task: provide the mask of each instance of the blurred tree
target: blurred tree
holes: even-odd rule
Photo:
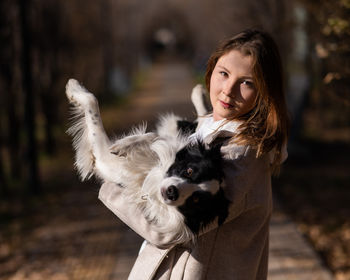
[[[293,16],[291,12],[293,9],[293,3],[290,1],[282,0],[264,0],[260,1],[248,1],[247,4],[248,7],[246,15],[248,19],[247,21],[248,25],[255,26],[262,28],[271,33],[279,46],[279,50],[283,59],[287,63],[288,58],[291,48],[290,43],[292,39],[293,27]]]
[[[187,15],[190,25],[193,29],[193,37],[195,49],[195,56],[196,64],[200,64],[200,67],[204,67],[208,56],[219,41],[231,36],[247,28],[256,28],[263,29],[271,33],[276,40],[280,48],[284,61],[287,61],[287,57],[289,53],[292,30],[292,13],[290,12],[292,4],[291,1],[283,0],[260,0],[262,1],[248,0],[243,2],[238,0],[219,0],[215,1],[209,0],[203,0],[199,6],[197,0],[178,0],[178,2],[183,2],[183,12]]]
[[[298,0],[298,2],[308,13],[306,28],[309,40],[309,45],[310,55],[307,66],[312,80],[312,92],[310,98],[310,102],[311,108],[314,108],[318,115],[319,127],[323,128],[346,127],[350,127],[350,0],[344,0],[328,1],[326,0]]]
[[[14,66],[16,63],[16,53],[15,34],[16,28],[15,24],[16,16],[16,6],[13,1],[5,0],[0,2],[0,40],[7,43],[0,45],[0,52],[1,66],[0,77],[1,79],[0,90],[4,93],[1,95],[2,101],[0,105],[4,114],[0,118],[6,120],[7,125],[2,127],[3,145],[9,146],[10,161],[9,163],[11,176],[14,178],[20,178],[22,169],[20,163],[20,158],[21,146],[19,133],[21,128],[19,104],[17,91],[16,91],[14,86],[16,77],[16,70]]]
[[[102,92],[105,93],[104,96],[106,99],[106,95],[111,92],[110,84],[111,72],[112,74],[115,59],[114,58],[114,44],[113,37],[111,32],[113,24],[113,11],[111,3],[108,1],[100,1],[100,9],[101,29],[99,33],[102,53],[103,67],[103,79]]]
[[[31,36],[31,23],[30,19],[31,7],[31,0],[19,0],[19,14],[21,29],[21,54],[22,58],[21,62],[24,103],[24,127],[26,135],[25,160],[27,164],[26,175],[28,185],[30,193],[35,194],[40,193],[41,189],[39,178],[38,161],[38,149],[36,135],[36,112],[35,105],[36,97],[33,91],[32,60],[31,53],[32,49]]]
[[[2,152],[3,148],[3,142],[2,135],[0,135],[0,195],[1,193],[5,195],[6,195],[8,191],[7,188],[7,183],[5,175],[3,160],[3,156]],[[2,127],[0,120],[0,132]]]
[[[44,122],[44,145],[46,154],[53,155],[56,149],[56,143],[54,135],[54,131],[59,121],[59,111],[57,107],[60,103],[60,94],[62,90],[60,87],[60,78],[62,71],[59,66],[60,55],[64,49],[67,41],[62,28],[62,23],[64,19],[62,9],[62,4],[58,1],[53,0],[49,1],[39,1],[37,0],[32,2],[34,7],[33,11],[35,19],[32,24],[32,45],[33,63],[34,67],[33,78],[36,82],[33,86],[34,91],[37,92],[40,101]]]

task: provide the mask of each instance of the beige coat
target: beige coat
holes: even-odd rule
[[[129,276],[129,280],[158,279],[167,279],[176,280],[180,279],[193,280],[205,279],[222,280],[228,279],[239,280],[267,279],[269,221],[272,209],[271,180],[268,155],[256,159],[254,150],[245,146],[239,146],[230,144],[222,147],[226,162],[224,166],[226,187],[225,192],[228,198],[232,201],[229,216],[225,223],[219,227],[213,226],[198,237],[198,241],[195,245],[187,247],[173,244],[171,235],[163,235],[157,232],[153,226],[147,223],[140,210],[126,202],[123,196],[123,189],[111,183],[102,184],[98,198],[125,223],[137,233],[149,242],[138,257]]]

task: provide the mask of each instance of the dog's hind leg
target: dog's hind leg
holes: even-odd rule
[[[200,84],[197,84],[193,89],[191,95],[191,100],[196,110],[197,116],[197,117],[201,117],[207,115],[210,109],[210,105],[208,104],[207,99],[206,97],[207,93],[204,87]]]
[[[110,141],[105,132],[100,115],[97,100],[93,94],[89,92],[74,79],[70,79],[66,86],[66,94],[69,101],[73,106],[73,118],[76,122],[69,128],[68,133],[73,136],[73,144],[76,151],[76,159],[75,164],[78,170],[82,180],[89,178],[95,172],[96,165],[99,162],[107,162],[112,156],[109,151]]]
[[[202,119],[200,117],[207,115],[210,109],[210,104],[209,106],[206,97],[207,93],[204,87],[200,83],[193,88],[191,95],[191,100],[195,108],[197,116],[197,120],[192,122],[179,117],[173,114],[168,114],[161,117],[159,122],[157,126],[157,133],[161,136],[168,139],[176,139],[180,135],[190,135],[195,132],[198,125]]]

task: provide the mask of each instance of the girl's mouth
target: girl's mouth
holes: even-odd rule
[[[232,108],[233,106],[228,103],[226,103],[222,101],[220,101],[221,105],[225,108],[224,109]]]

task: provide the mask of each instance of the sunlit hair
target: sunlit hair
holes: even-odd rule
[[[257,96],[255,104],[252,110],[238,119],[243,121],[238,134],[232,141],[236,143],[255,146],[257,150],[257,158],[275,148],[275,155],[272,165],[273,172],[277,170],[281,159],[281,154],[282,146],[286,143],[288,135],[289,121],[286,105],[284,90],[282,64],[278,49],[274,41],[270,35],[261,31],[249,29],[240,33],[233,37],[221,42],[208,61],[205,77],[206,87],[210,93],[210,81],[212,73],[219,58],[224,55],[233,50],[238,50],[244,55],[251,56],[253,65],[253,82],[257,92]]]

